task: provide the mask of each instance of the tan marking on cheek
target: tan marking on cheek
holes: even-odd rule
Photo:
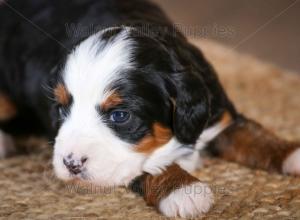
[[[221,125],[225,127],[226,127],[232,123],[232,118],[229,112],[224,112],[220,121]]]
[[[11,119],[16,116],[17,112],[16,106],[14,104],[6,95],[0,94],[0,121],[6,121]]]
[[[110,95],[110,96],[106,98],[106,100],[102,103],[101,104],[101,109],[106,110],[107,110],[113,107],[122,103],[122,99],[118,93],[114,92]]]
[[[172,132],[170,129],[163,126],[158,123],[154,123],[153,126],[153,134],[149,135],[148,135],[142,139],[136,147],[135,151],[142,153],[146,153],[148,154],[152,152],[156,149],[167,143],[172,137]]]
[[[54,90],[54,94],[57,101],[58,102],[63,105],[67,105],[68,104],[70,100],[70,96],[67,90],[64,85],[60,83],[61,84],[58,84],[56,88]]]

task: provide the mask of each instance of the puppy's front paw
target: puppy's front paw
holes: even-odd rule
[[[0,159],[6,158],[7,157],[15,153],[15,149],[14,144],[12,137],[6,134],[0,130]]]
[[[300,176],[300,148],[299,148],[294,151],[284,160],[283,165],[283,173],[293,175]]]
[[[145,172],[144,174],[134,179],[130,185],[131,190],[143,196],[147,204],[148,205],[156,207],[163,215],[170,217],[174,217],[193,218],[201,215],[209,210],[213,203],[213,195],[211,189],[204,183],[184,170],[176,164],[173,164],[167,168],[159,175],[153,175]]]
[[[205,213],[209,210],[213,203],[213,195],[211,189],[207,185],[200,182],[196,182],[189,185],[182,186],[182,188],[177,189],[172,192],[166,197],[161,200],[158,208],[159,208],[160,212],[166,216],[170,217],[174,217],[191,218],[199,216],[204,213]]]

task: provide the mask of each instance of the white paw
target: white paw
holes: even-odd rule
[[[300,148],[299,148],[289,155],[287,159],[284,161],[283,166],[283,173],[287,174],[296,175],[300,176]]]
[[[9,156],[15,152],[15,149],[12,137],[11,137],[0,130],[0,159],[1,159],[5,158]]]
[[[211,189],[207,185],[200,182],[198,182],[188,185],[174,191],[160,202],[159,209],[161,213],[168,217],[172,217],[193,218],[199,216],[204,213],[205,213],[209,210],[213,203],[213,195]]]

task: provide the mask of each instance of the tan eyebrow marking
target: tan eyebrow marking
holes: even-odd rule
[[[0,121],[6,121],[11,119],[16,116],[17,112],[17,109],[15,105],[10,99],[9,97],[5,95],[0,93]]]
[[[148,154],[152,152],[156,149],[167,143],[172,137],[172,133],[171,129],[167,128],[156,122],[156,123],[153,124],[153,134],[146,135],[138,144],[136,147],[135,151],[142,153],[146,153]]]
[[[54,94],[56,99],[59,103],[63,105],[67,105],[70,101],[70,95],[65,87],[62,83],[59,83],[54,90]]]
[[[110,96],[107,97],[105,101],[101,103],[100,107],[102,108],[100,109],[107,110],[113,107],[122,103],[123,101],[119,94],[117,92],[113,92]]]

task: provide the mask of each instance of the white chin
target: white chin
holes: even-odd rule
[[[131,160],[127,161],[124,161],[120,163],[115,165],[111,165],[109,169],[108,167],[101,169],[88,169],[87,171],[89,175],[89,181],[94,184],[101,186],[126,186],[136,177],[142,174],[142,160]]]

